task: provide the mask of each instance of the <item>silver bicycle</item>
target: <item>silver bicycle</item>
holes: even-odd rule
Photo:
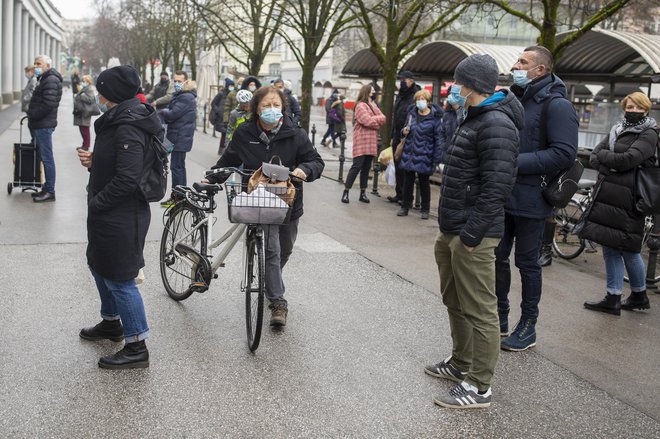
[[[245,295],[246,330],[249,349],[253,352],[259,347],[263,320],[265,285],[264,224],[281,224],[288,221],[290,213],[289,205],[270,193],[262,199],[253,194],[249,205],[237,205],[237,201],[247,196],[246,178],[252,173],[234,168],[221,168],[209,171],[205,175],[218,174],[226,178],[236,173],[240,178],[220,184],[193,183],[193,187],[176,186],[173,191],[174,205],[166,210],[163,217],[165,225],[160,246],[160,270],[163,283],[168,294],[172,299],[180,301],[190,297],[193,292],[204,292],[208,289],[212,280],[218,277],[217,270],[224,266],[226,258],[239,241],[244,237],[243,277],[240,288]],[[216,209],[215,196],[224,189],[226,193],[229,219],[232,224],[217,240],[212,237],[216,218],[214,214]]]

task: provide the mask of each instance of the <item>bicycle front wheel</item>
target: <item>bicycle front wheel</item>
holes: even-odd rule
[[[191,206],[184,203],[171,209],[162,236],[160,250],[160,271],[163,284],[169,296],[175,300],[180,301],[189,297],[194,291],[193,284],[202,277],[202,265],[191,256],[185,256],[176,251],[175,246],[180,241],[187,246],[197,251],[203,255],[206,251],[207,228],[203,226],[190,233],[203,218],[203,213]]]
[[[265,270],[264,241],[263,232],[259,233],[255,230],[248,233],[246,245],[245,277],[246,317],[246,324],[248,347],[253,353],[258,347],[260,342],[263,320],[265,285]]]
[[[582,214],[583,208],[580,204],[572,199],[565,208],[556,209],[555,214],[555,223],[556,221],[555,234],[553,240],[553,248],[559,257],[566,259],[572,259],[580,255],[585,247],[585,241],[573,233],[574,229]]]

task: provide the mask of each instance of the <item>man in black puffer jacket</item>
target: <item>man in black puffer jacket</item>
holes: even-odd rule
[[[45,182],[41,192],[33,194],[33,202],[46,202],[55,201],[55,186],[56,172],[52,142],[52,134],[57,124],[57,113],[62,94],[62,77],[58,71],[51,67],[52,59],[45,55],[40,55],[35,58],[34,64],[35,68],[35,76],[39,79],[33,94],[27,112],[28,126],[35,141],[43,163],[45,178]]]
[[[455,101],[468,112],[458,127],[447,153],[439,211],[440,232],[435,244],[435,257],[439,270],[443,302],[448,310],[453,346],[451,357],[424,369],[430,375],[459,382],[450,392],[434,400],[440,406],[456,408],[489,407],[491,400],[490,386],[500,349],[500,341],[495,284],[494,251],[504,230],[504,204],[514,184],[520,131],[523,125],[523,109],[518,100],[508,91],[495,92],[499,71],[496,61],[490,56],[477,54],[466,58],[457,66],[454,76],[456,84],[451,88]]]

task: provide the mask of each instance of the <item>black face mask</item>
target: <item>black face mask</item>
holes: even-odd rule
[[[643,120],[646,116],[645,117],[645,113],[635,112],[625,112],[625,120],[629,123],[636,124]]]
[[[166,77],[165,79],[161,78],[161,84],[164,84],[168,82],[168,80]]]
[[[376,93],[372,93],[370,96],[371,99],[375,101],[376,99]]]
[[[404,90],[408,88],[407,83],[405,80],[401,80],[403,81],[400,81],[400,90]]]

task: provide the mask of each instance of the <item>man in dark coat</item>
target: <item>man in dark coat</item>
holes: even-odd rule
[[[150,221],[150,208],[139,186],[144,170],[144,157],[153,135],[162,139],[163,130],[156,112],[151,106],[141,103],[135,96],[140,85],[139,75],[133,67],[123,65],[106,70],[99,75],[96,84],[100,106],[105,112],[95,122],[96,139],[93,153],[79,149],[78,155],[84,167],[90,168],[87,227],[88,231],[87,261],[97,286],[101,301],[101,322],[95,326],[81,329],[80,338],[94,341],[106,339],[125,342],[125,346],[118,353],[100,358],[98,367],[113,369],[144,368],[149,366],[149,354],[144,340],[148,337],[149,331],[143,302],[135,280],[139,271],[144,265],[143,249]]]
[[[172,189],[179,185],[186,186],[187,182],[185,163],[186,155],[192,148],[196,122],[196,85],[194,81],[188,80],[187,73],[183,71],[176,71],[173,76],[175,92],[168,108],[160,112],[161,116],[167,125],[167,138],[174,146],[170,159]],[[160,204],[164,207],[169,207],[174,204],[171,197]]]
[[[454,75],[456,86],[451,89],[459,105],[468,111],[458,128],[447,153],[443,177],[443,187],[438,214],[440,229],[435,245],[435,257],[440,275],[442,299],[448,311],[453,346],[451,355],[440,363],[424,368],[427,374],[460,383],[446,393],[434,402],[442,407],[457,408],[489,407],[491,403],[491,382],[499,355],[500,345],[495,288],[494,251],[504,231],[504,204],[514,184],[520,131],[523,123],[523,110],[519,101],[508,91],[495,91],[500,71],[495,60],[488,55],[475,54],[465,59],[456,67]]]
[[[62,94],[62,77],[58,71],[51,67],[52,59],[45,55],[38,55],[34,62],[35,72],[38,82],[31,98],[27,113],[29,129],[36,144],[43,164],[45,176],[45,182],[41,191],[32,195],[34,202],[48,202],[55,201],[55,190],[56,170],[53,151],[52,134],[57,124],[57,113]]]
[[[294,125],[298,126],[302,118],[302,114],[300,105],[297,100],[292,94],[291,90],[285,87],[284,80],[280,78],[273,81],[273,86],[277,88],[283,92],[287,102],[285,108],[286,108],[285,112],[291,119]]]
[[[407,122],[408,111],[414,104],[414,96],[417,91],[421,90],[420,86],[416,84],[412,73],[404,70],[399,73],[398,78],[401,80],[398,94],[394,105],[392,131],[391,136],[393,149],[396,149],[402,138],[402,131]],[[404,171],[399,168],[399,161],[395,161],[396,177],[395,196],[388,196],[388,201],[402,203],[402,192],[404,176]]]
[[[578,118],[572,105],[566,98],[566,89],[562,81],[552,73],[553,59],[551,54],[545,47],[533,46],[525,49],[512,69],[515,84],[510,88],[525,108],[525,126],[521,133],[520,150],[516,183],[506,203],[505,231],[496,253],[497,293],[501,335],[506,336],[501,343],[502,350],[521,351],[536,345],[535,325],[538,317],[542,286],[542,269],[538,261],[547,217],[552,214],[552,206],[542,197],[542,182],[551,180],[559,171],[570,166],[576,158],[578,137]],[[515,265],[520,270],[522,296],[520,320],[512,333],[508,336],[509,293],[511,280],[509,257],[515,241]],[[541,123],[545,123],[545,148],[541,149]],[[544,105],[547,109],[544,120],[540,120]]]
[[[221,133],[220,138],[218,154],[221,155],[223,151],[226,138],[227,124],[224,120],[225,103],[229,93],[235,89],[235,85],[234,81],[226,77],[224,81],[224,86],[216,95],[213,99],[211,105],[211,110],[209,120],[214,125],[214,130]]]
[[[167,108],[172,98],[174,91],[174,87],[172,81],[169,80],[169,74],[163,69],[160,76],[160,82],[155,85],[146,97],[147,101],[157,109],[155,110],[161,110]]]

